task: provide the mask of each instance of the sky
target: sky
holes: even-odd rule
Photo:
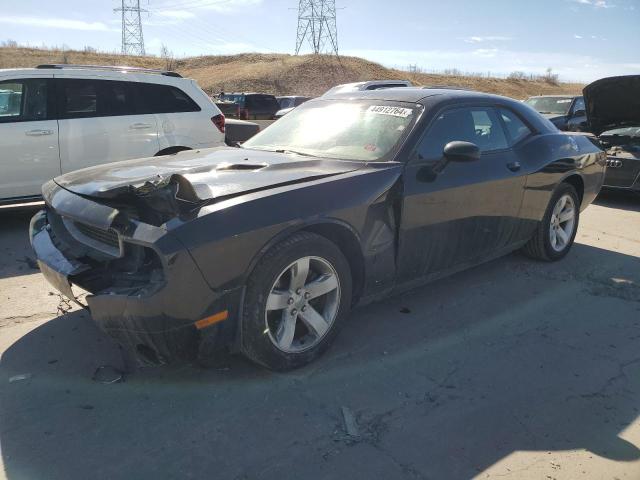
[[[411,64],[425,71],[439,72],[448,69],[506,75],[514,71],[537,74],[551,68],[562,80],[586,82],[607,76],[640,73],[640,0],[394,0],[336,0],[339,50],[341,54],[359,56],[393,67],[407,69]],[[298,0],[140,0],[145,12],[142,18],[147,53],[158,54],[164,44],[176,57],[208,54],[230,54],[243,52],[294,53],[295,48]],[[116,0],[21,0],[4,9],[0,21],[0,40],[13,40],[22,45],[67,47],[77,49],[89,46],[106,52],[119,52],[121,47],[121,18],[114,10],[121,4]]]

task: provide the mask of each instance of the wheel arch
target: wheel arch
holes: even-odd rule
[[[577,173],[572,173],[564,178],[561,183],[566,183],[571,185],[575,188],[577,193],[578,193],[580,205],[582,206],[584,196],[585,184],[583,179],[581,175]]]
[[[262,257],[274,246],[294,234],[300,232],[308,232],[321,236],[334,243],[344,255],[350,267],[353,285],[352,292],[353,304],[355,304],[362,294],[365,282],[365,261],[359,236],[354,228],[346,222],[331,218],[324,218],[310,223],[300,224],[282,231],[267,242],[253,258],[247,271],[247,277],[251,274]]]

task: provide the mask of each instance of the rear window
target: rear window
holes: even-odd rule
[[[190,98],[186,93],[176,87],[165,85],[141,83],[137,88],[141,94],[142,106],[143,113],[166,113],[195,112],[201,110],[197,103]]]

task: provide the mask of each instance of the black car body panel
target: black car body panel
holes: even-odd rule
[[[420,104],[423,112],[391,161],[365,162],[310,158],[288,153],[273,153],[241,149],[221,149],[181,153],[173,157],[112,164],[69,174],[46,184],[43,191],[47,208],[32,225],[31,238],[48,237],[62,257],[71,259],[79,270],[68,271],[46,261],[51,254],[34,242],[37,257],[67,280],[92,292],[86,299],[97,322],[121,342],[148,359],[190,358],[204,342],[214,342],[220,349],[233,348],[242,332],[237,329],[246,281],[257,262],[269,248],[297,231],[306,230],[329,238],[345,253],[353,275],[355,303],[365,303],[482,262],[521,247],[531,236],[543,216],[555,187],[564,180],[577,186],[584,208],[595,198],[602,184],[605,154],[586,137],[561,134],[527,105],[505,98],[471,92],[404,88],[337,95],[321,101],[347,101],[364,98]],[[425,132],[444,111],[469,107],[503,108],[523,119],[531,133],[508,148],[486,154],[471,164],[421,158],[417,151]],[[104,231],[119,249],[98,251],[82,241],[88,234],[105,242]],[[203,330],[196,327],[198,321],[223,310],[228,312],[228,319]],[[101,230],[101,236],[82,224],[76,229],[74,221]]]
[[[585,99],[590,130],[598,136],[602,146],[607,152],[607,168],[603,186],[608,189],[619,189],[640,192],[640,75],[629,75],[600,79],[586,86],[583,91]]]

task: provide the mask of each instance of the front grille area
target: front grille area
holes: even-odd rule
[[[103,230],[84,223],[74,221],[73,223],[77,230],[86,237],[114,248],[119,249],[119,241],[117,232],[113,229]]]

